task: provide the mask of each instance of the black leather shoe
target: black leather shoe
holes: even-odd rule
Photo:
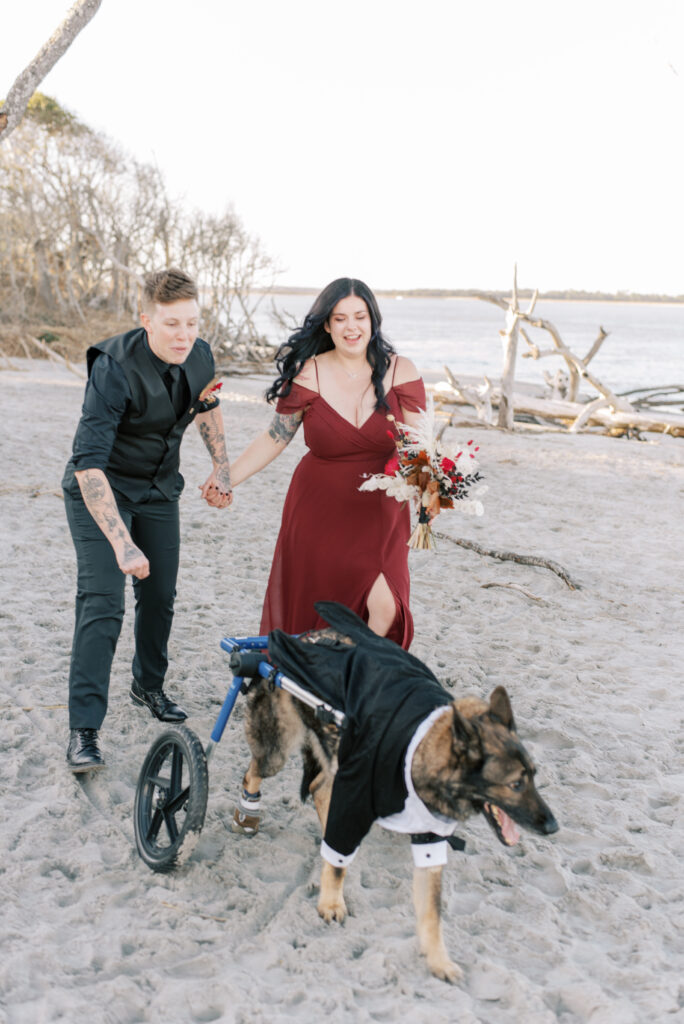
[[[74,773],[80,773],[105,768],[105,762],[98,745],[98,733],[96,729],[72,729],[66,756],[68,765]]]
[[[163,690],[147,691],[141,688],[134,680],[129,693],[134,703],[147,707],[158,720],[171,723],[184,721],[187,717],[187,713],[164,694]]]

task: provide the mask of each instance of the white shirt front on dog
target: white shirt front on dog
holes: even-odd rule
[[[416,793],[411,776],[412,761],[418,745],[434,723],[440,716],[450,710],[450,704],[436,708],[422,721],[415,731],[407,748],[404,765],[404,779],[408,794],[402,810],[392,815],[376,819],[375,823],[388,830],[404,834],[419,834],[432,833],[439,836],[451,836],[458,826],[459,821],[431,812]],[[447,844],[446,840],[411,845],[414,864],[418,867],[440,866],[445,864],[447,859]],[[335,867],[347,867],[358,853],[358,847],[351,854],[344,856],[333,849],[323,840],[321,846],[321,856]]]

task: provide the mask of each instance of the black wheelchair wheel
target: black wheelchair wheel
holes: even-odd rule
[[[208,790],[208,776],[206,756],[199,738],[186,726],[180,725],[165,730],[152,745],[144,761],[137,784],[134,812],[134,823],[137,848],[140,856],[151,869],[160,872],[169,871],[189,857],[198,841],[205,818]]]

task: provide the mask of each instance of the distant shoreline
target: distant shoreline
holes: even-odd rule
[[[612,302],[624,304],[661,304],[680,305],[684,304],[684,295],[674,296],[643,293],[608,293],[568,290],[564,291],[554,290],[539,293],[538,298],[544,300],[579,302]],[[434,289],[374,289],[375,294],[380,297],[401,298],[446,298],[465,299],[480,298],[487,295],[507,300],[511,291],[498,290]],[[273,295],[317,295],[321,289],[315,287],[277,286],[263,291]],[[529,299],[533,294],[533,289],[518,289],[518,298]],[[263,290],[255,288],[256,293]]]

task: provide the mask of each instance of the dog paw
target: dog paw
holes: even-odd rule
[[[326,923],[330,923],[335,920],[342,924],[347,914],[347,909],[343,898],[331,900],[320,899],[317,908],[318,913]]]
[[[431,972],[435,977],[453,984],[461,981],[463,977],[463,973],[460,967],[446,957],[442,957],[434,960],[428,959],[428,965]]]
[[[230,829],[232,833],[252,837],[258,833],[260,821],[260,815],[256,814],[248,814],[239,807],[236,807],[233,818],[230,824]]]

